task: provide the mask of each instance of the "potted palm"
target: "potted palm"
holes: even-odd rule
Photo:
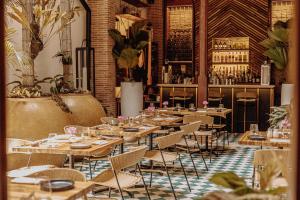
[[[287,69],[289,64],[288,59],[289,61],[289,28],[290,20],[289,20],[286,22],[279,21],[274,24],[274,28],[273,30],[269,30],[268,33],[269,38],[266,39],[260,43],[263,46],[267,49],[264,53],[264,55],[268,57],[271,61],[275,67],[273,76],[275,81],[275,86],[278,88],[283,88],[280,90],[284,92],[284,88],[293,88],[292,84],[288,84],[288,78]],[[281,93],[281,97],[285,97],[287,95],[283,95],[281,91]],[[282,101],[286,101],[284,100],[282,99]]]
[[[146,24],[143,22],[135,22],[129,29],[127,36],[123,36],[118,30],[114,29],[108,30],[111,37],[115,42],[112,52],[113,55],[116,60],[117,65],[119,69],[124,69],[126,70],[123,82],[121,82],[121,112],[123,116],[134,116],[138,115],[143,108],[143,84],[141,81],[144,76],[137,73],[144,63],[143,59],[144,57],[144,51],[143,51],[148,44],[149,34],[146,28]]]

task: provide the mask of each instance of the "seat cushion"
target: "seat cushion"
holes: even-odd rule
[[[163,162],[163,159],[161,155],[161,152],[157,150],[153,150],[151,151],[147,151],[144,157],[146,159],[158,162]],[[165,162],[171,162],[176,161],[178,156],[177,153],[166,152],[162,152],[164,157]]]

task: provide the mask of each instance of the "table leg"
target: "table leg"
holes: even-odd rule
[[[74,156],[72,155],[68,155],[69,159],[69,168],[74,169]]]
[[[150,133],[149,138],[150,136],[149,141],[149,150],[153,150],[153,133]]]

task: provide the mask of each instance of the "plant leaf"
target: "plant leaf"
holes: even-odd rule
[[[219,185],[228,188],[235,189],[247,186],[245,181],[234,173],[232,172],[221,172],[213,175],[210,179],[210,181],[217,185]]]

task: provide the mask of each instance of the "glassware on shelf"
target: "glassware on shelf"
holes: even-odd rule
[[[258,124],[250,124],[250,134],[256,135],[259,134]]]

